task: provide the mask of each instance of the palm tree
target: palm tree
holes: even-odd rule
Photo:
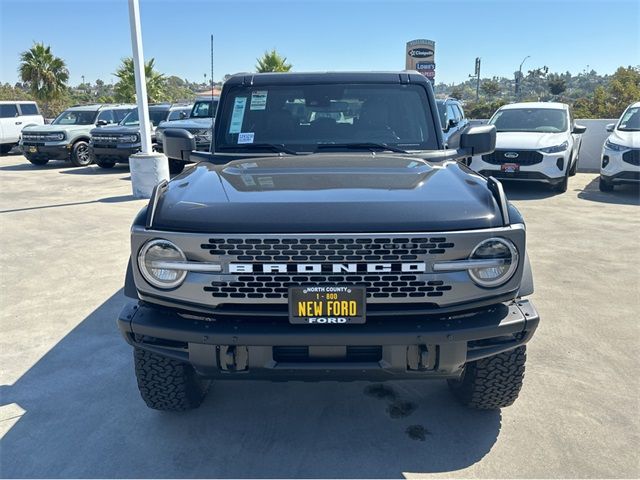
[[[262,58],[257,59],[256,70],[258,73],[271,72],[288,72],[292,68],[292,64],[286,64],[287,58],[283,57],[277,53],[275,49],[270,50],[265,52]]]
[[[115,99],[120,102],[136,102],[135,76],[133,59],[129,57],[123,59],[120,68],[113,74],[120,79],[114,87]],[[154,60],[152,57],[145,65],[145,72],[147,92],[147,97],[149,102],[157,102],[161,100],[165,93],[166,80],[164,75],[154,70]]]
[[[34,98],[44,103],[44,109],[48,114],[48,105],[50,101],[61,98],[67,91],[66,83],[69,77],[69,72],[65,64],[64,60],[52,54],[50,46],[46,46],[42,43],[35,43],[30,49],[21,53],[18,71],[23,82],[27,82],[30,90]]]

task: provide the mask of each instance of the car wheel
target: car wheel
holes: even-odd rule
[[[42,166],[48,163],[49,159],[41,157],[29,155],[25,155],[25,156],[29,162],[33,164],[33,165]]]
[[[112,162],[98,161],[95,163],[101,168],[106,169],[110,169],[114,167],[116,163]]]
[[[171,174],[177,174],[181,173],[184,169],[186,165],[185,162],[177,161],[178,160],[169,159],[169,170]]]
[[[6,144],[2,144],[4,145],[0,145],[0,153],[1,155],[5,155],[9,153],[12,150],[13,146],[14,145]]]
[[[614,189],[614,185],[600,177],[599,182],[599,190],[602,192],[612,192]]]
[[[578,158],[576,158],[575,161],[571,167],[569,171],[569,176],[575,176],[577,172],[578,160]]]
[[[461,403],[467,406],[478,409],[497,409],[511,405],[517,399],[523,383],[526,357],[526,347],[522,346],[515,349],[469,363],[465,366],[461,379],[448,380],[449,387]]]
[[[71,157],[71,161],[74,166],[80,167],[87,166],[93,163],[93,156],[90,150],[87,142],[82,140],[77,142],[73,145]]]
[[[568,187],[569,176],[568,174],[563,177],[563,178],[561,182],[553,186],[553,190],[559,193],[563,193],[567,191]]]
[[[210,382],[204,379],[197,374],[191,365],[156,354],[136,347],[134,353],[135,373],[140,394],[148,407],[158,410],[171,411],[184,411],[199,407],[205,398]]]

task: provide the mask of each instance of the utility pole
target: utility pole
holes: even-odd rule
[[[475,62],[475,70],[473,75],[469,75],[469,78],[476,78],[476,102],[480,101],[479,100],[479,93],[480,79],[481,59],[480,57],[476,57]]]
[[[521,89],[522,85],[522,69],[523,65],[528,58],[530,58],[530,56],[529,55],[524,58],[519,67],[515,81],[515,90],[516,100],[519,100],[520,98]]]

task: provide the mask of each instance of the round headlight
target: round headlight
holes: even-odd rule
[[[471,260],[499,260],[499,265],[494,266],[474,268],[468,270],[469,275],[476,284],[483,287],[495,287],[504,284],[513,276],[518,264],[518,253],[514,244],[510,241],[506,239],[497,237],[485,240],[478,244],[474,249],[470,257]]]
[[[138,264],[140,271],[147,282],[158,288],[167,289],[174,288],[180,285],[186,277],[187,271],[173,268],[166,268],[174,262],[182,262],[187,260],[184,254],[175,244],[167,240],[160,239],[156,239],[148,242],[142,247],[138,255]]]
[[[132,135],[124,135],[120,137],[120,139],[122,142],[129,143],[133,143],[137,142],[138,138],[138,136],[134,134]]]

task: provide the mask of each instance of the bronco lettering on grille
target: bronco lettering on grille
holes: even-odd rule
[[[412,263],[351,263],[329,264],[316,263],[288,264],[284,263],[272,264],[267,263],[261,264],[235,263],[229,264],[229,269],[228,273],[232,274],[251,273],[356,273],[360,272],[375,273],[393,272],[426,273],[426,264],[423,262],[414,262]]]

